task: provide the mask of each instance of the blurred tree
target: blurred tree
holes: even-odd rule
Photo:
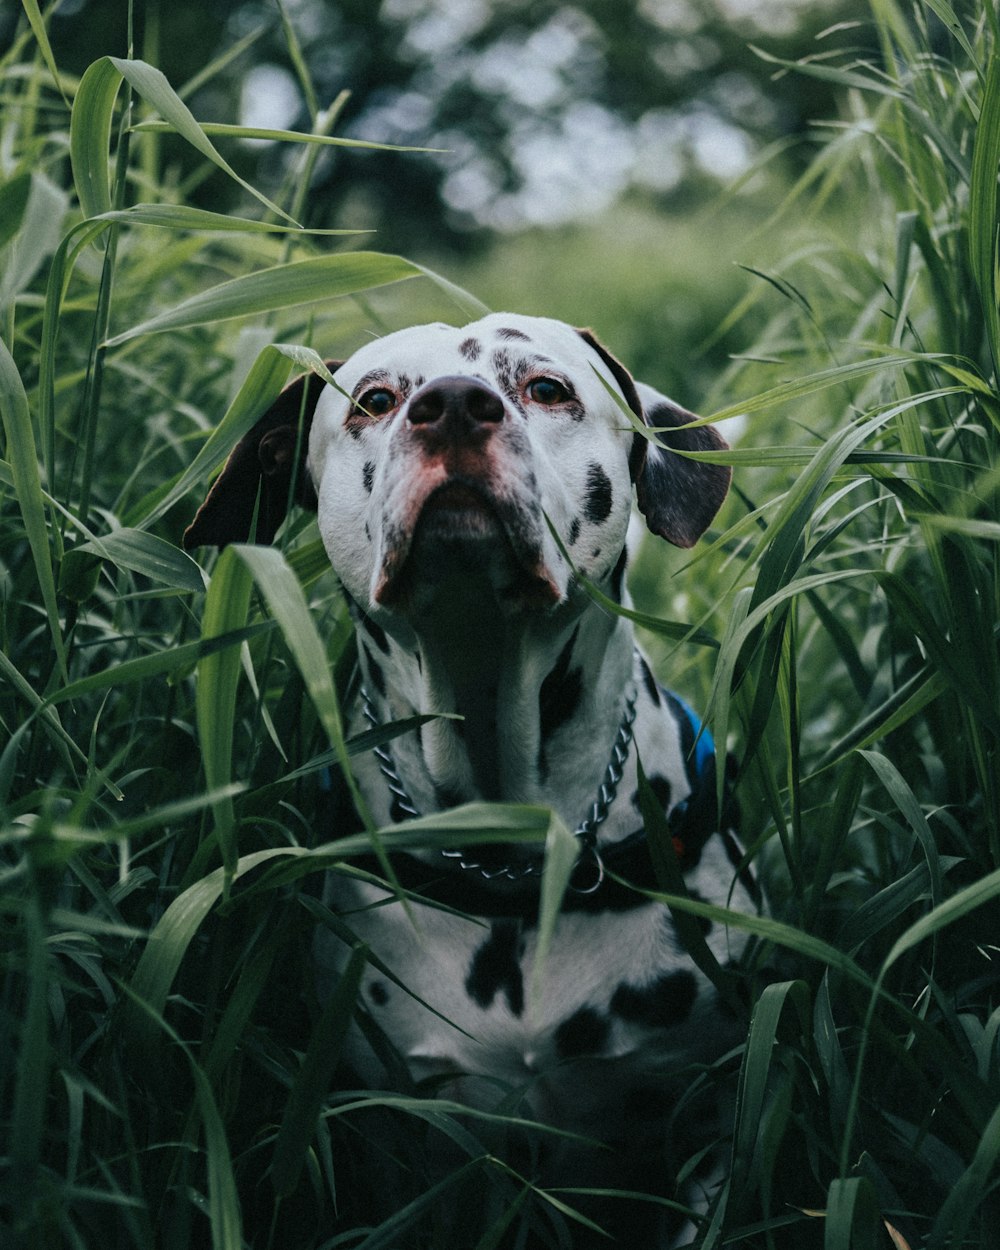
[[[285,0],[282,12],[295,33],[321,109],[345,89],[351,94],[339,124],[340,133],[382,142],[445,149],[424,154],[338,152],[324,155],[314,170],[308,224],[377,226],[381,247],[415,253],[474,245],[499,232],[575,220],[604,208],[631,186],[673,207],[740,172],[766,143],[803,136],[810,121],[833,113],[837,89],[830,83],[780,73],[752,50],[758,44],[772,56],[790,59],[806,53],[823,27],[832,34],[819,48],[849,39],[871,56],[873,36],[859,18],[867,6],[856,0],[448,0]],[[193,111],[203,120],[251,119],[258,124],[311,127],[307,92],[297,80],[277,0],[171,0],[168,5],[151,2],[137,9],[136,54],[155,60],[175,85],[183,85],[238,39],[258,30],[261,37],[193,94]],[[126,53],[126,6],[121,0],[65,0],[50,20],[51,37],[60,66],[78,73],[99,55]],[[264,144],[243,153],[258,175],[277,185],[289,173],[287,148]],[[231,187],[209,177],[199,192],[205,201],[222,207]],[[17,11],[0,8],[0,47],[12,33]],[[189,153],[167,147],[168,156],[189,161]],[[797,160],[793,141],[784,159]]]

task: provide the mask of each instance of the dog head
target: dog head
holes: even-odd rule
[[[185,535],[185,547],[245,541],[257,513],[256,541],[272,541],[290,501],[316,507],[322,540],[347,591],[367,612],[406,612],[450,577],[486,576],[502,610],[551,607],[565,599],[572,573],[550,531],[546,516],[578,569],[599,584],[620,564],[634,488],[649,529],[680,547],[691,547],[709,525],[729,489],[729,467],[691,460],[657,446],[630,428],[615,394],[673,450],[721,450],[727,445],[711,427],[683,428],[696,418],[656,392],[634,383],[627,370],[589,333],[549,319],[494,313],[461,329],[439,323],[401,330],[369,343],[335,369],[336,390],[311,374],[293,383],[234,451]]]

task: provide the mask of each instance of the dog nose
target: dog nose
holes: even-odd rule
[[[483,383],[475,379],[455,376],[436,379],[412,396],[407,419],[411,425],[454,434],[469,433],[484,425],[495,425],[503,420],[505,413],[503,402],[499,395]]]

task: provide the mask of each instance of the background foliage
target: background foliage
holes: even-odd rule
[[[700,648],[662,629],[647,636],[665,674],[708,708],[717,737],[737,749],[747,849],[769,892],[769,916],[727,918],[760,936],[746,1044],[691,1080],[732,1092],[736,1109],[725,1179],[691,1219],[697,1246],[989,1246],[998,1224],[997,894],[1000,889],[997,450],[998,437],[996,243],[1000,86],[995,9],[873,0],[856,31],[796,53],[797,108],[825,112],[795,164],[773,164],[704,210],[636,186],[610,219],[522,235],[460,264],[419,243],[446,173],[432,163],[412,235],[398,194],[385,207],[412,261],[357,239],[301,231],[285,214],[333,231],[374,209],[359,166],[341,167],[329,198],[316,143],[288,140],[259,167],[191,101],[217,86],[223,120],[234,120],[229,29],[200,41],[166,17],[129,59],[126,44],[65,47],[28,2],[0,62],[0,403],[5,441],[0,471],[0,805],[0,952],[4,973],[0,1011],[0,1236],[6,1246],[459,1246],[443,1220],[466,1200],[483,1212],[478,1245],[494,1245],[504,1229],[569,1245],[573,1196],[541,1193],[504,1153],[501,1131],[445,1103],[328,1087],[361,962],[352,963],[332,1000],[318,1003],[308,970],[314,926],[342,924],[316,901],[318,873],[350,852],[322,811],[321,769],[370,743],[344,743],[338,705],[351,686],[351,628],[308,517],[296,518],[275,551],[236,550],[202,568],[179,550],[179,535],[213,469],[291,372],[372,332],[429,317],[466,318],[476,301],[415,264],[431,260],[488,302],[591,321],[642,376],[702,410],[742,419],[735,492],[709,542],[692,557],[644,549],[632,585],[643,609],[708,629],[719,645]],[[588,20],[652,49],[653,5],[591,6]],[[399,1181],[397,1216],[371,1228],[352,1201],[391,1164]],[[621,74],[608,71],[594,97],[633,121]],[[442,1178],[427,1171],[428,1146],[446,1138],[459,1162]],[[294,14],[282,37],[290,65],[314,35]],[[512,157],[518,148],[486,126],[471,150]],[[468,43],[480,52],[504,34],[487,21]],[[403,25],[429,6],[384,6]],[[322,20],[361,21],[345,3]],[[719,278],[728,252],[747,268]],[[393,170],[420,157],[387,153]]]
[[[660,206],[695,203],[709,185],[730,177],[747,153],[771,145],[792,165],[801,168],[809,126],[834,110],[837,85],[822,77],[804,80],[781,74],[751,46],[759,43],[768,57],[793,58],[822,25],[828,28],[817,55],[848,46],[856,56],[877,49],[871,26],[852,21],[865,13],[860,0],[648,1],[622,4],[600,0],[381,0],[344,0],[326,5],[307,0],[225,0],[211,6],[175,0],[164,13],[156,3],[142,7],[136,50],[184,88],[199,119],[221,123],[270,116],[269,125],[330,126],[349,137],[433,149],[421,154],[328,149],[311,172],[311,193],[302,208],[306,225],[376,227],[383,249],[431,252],[489,246],[492,230],[556,224],[602,208],[630,186]],[[56,8],[48,28],[59,67],[78,75],[97,57],[126,46],[128,8],[116,0],[68,0]],[[236,189],[168,137],[163,141],[170,177],[183,179],[189,200],[214,208],[234,205]],[[290,170],[287,149],[266,144],[244,155],[264,189],[275,187]],[[224,58],[209,75],[202,72],[216,53]]]

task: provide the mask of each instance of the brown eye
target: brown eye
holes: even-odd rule
[[[357,402],[357,406],[370,416],[375,417],[384,416],[393,410],[397,403],[395,394],[388,389],[379,387],[371,389],[363,394]]]
[[[527,390],[528,397],[534,402],[544,406],[553,406],[564,402],[570,398],[569,392],[563,384],[551,378],[544,377],[535,379],[528,385]]]

